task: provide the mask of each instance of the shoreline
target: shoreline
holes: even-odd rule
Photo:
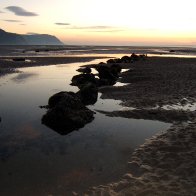
[[[102,99],[114,99],[122,101],[122,106],[126,106],[127,110],[109,112],[97,111],[110,116],[114,116],[137,119],[149,119],[172,123],[171,127],[167,130],[148,139],[144,144],[137,148],[131,156],[128,165],[129,168],[126,174],[117,182],[112,182],[106,185],[101,185],[97,187],[91,187],[86,193],[86,195],[127,195],[140,196],[147,195],[151,196],[158,195],[163,196],[167,195],[176,196],[186,195],[194,196],[196,192],[195,184],[196,180],[196,170],[193,165],[196,165],[196,139],[196,109],[191,109],[185,107],[189,104],[192,108],[196,102],[196,59],[191,59],[164,57],[148,57],[146,61],[140,61],[132,63],[127,63],[121,64],[123,69],[129,69],[128,71],[121,74],[120,82],[125,83],[129,83],[128,85],[115,87],[111,86],[102,87],[99,89],[102,94]],[[176,104],[185,108],[180,110],[174,107],[166,110],[166,106],[171,106]]]
[[[1,57],[0,60],[0,77],[7,74],[17,72],[17,68],[29,67],[38,66],[44,66],[61,64],[76,63],[85,62],[83,63],[88,62],[97,59],[102,59],[107,58],[107,57],[102,57],[101,54],[100,56],[96,56],[74,57],[21,57],[28,61],[12,61],[13,57]],[[110,58],[112,57],[108,57],[108,58]]]

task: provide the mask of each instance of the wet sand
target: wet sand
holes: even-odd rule
[[[122,105],[128,107],[124,110],[110,112],[98,111],[110,116],[118,116],[127,118],[144,119],[151,119],[165,122],[169,122],[173,124],[170,129],[155,136],[148,140],[130,155],[130,161],[128,164],[129,169],[125,175],[117,182],[112,182],[106,185],[101,185],[98,187],[91,187],[86,193],[86,195],[114,195],[153,196],[157,195],[166,196],[172,196],[177,195],[182,196],[192,196],[196,195],[196,130],[196,110],[191,108],[196,101],[196,59],[151,57],[144,61],[139,61],[132,63],[126,63],[122,64],[123,68],[130,69],[121,75],[120,82],[129,83],[128,85],[117,87],[103,87],[99,90],[102,92],[102,98],[106,98],[122,100]],[[175,107],[166,110],[166,106],[171,106],[176,104],[187,109],[180,110]],[[190,110],[185,107],[188,104],[190,105]]]

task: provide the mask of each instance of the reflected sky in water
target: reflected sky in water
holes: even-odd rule
[[[76,70],[80,66],[87,63],[74,63],[70,64],[50,66],[22,68],[20,73],[11,74],[0,78],[0,115],[2,119],[0,126],[0,182],[1,186],[0,191],[1,195],[15,195],[16,192],[19,195],[47,195],[51,194],[56,195],[62,194],[69,195],[71,190],[82,190],[92,186],[110,182],[119,178],[126,170],[126,164],[135,148],[157,132],[167,129],[170,125],[168,124],[155,121],[126,119],[118,117],[107,117],[103,114],[96,112],[94,121],[78,131],[74,131],[67,135],[63,136],[41,124],[41,119],[46,110],[38,108],[41,105],[46,105],[49,97],[55,93],[62,91],[72,91],[76,92],[78,88],[69,85],[73,75],[78,74]],[[120,101],[116,100],[104,100],[100,99],[94,106],[90,106],[89,109],[110,111],[121,110]],[[100,62],[100,60],[96,60],[88,63],[90,64]]]

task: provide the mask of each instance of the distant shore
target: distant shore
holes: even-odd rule
[[[120,82],[127,84],[123,86],[111,86],[101,87],[102,98],[116,99],[122,101],[122,105],[128,107],[124,110],[110,112],[98,111],[110,116],[138,119],[155,120],[172,123],[172,126],[167,131],[161,132],[148,140],[136,150],[130,157],[130,161],[128,164],[129,171],[117,182],[112,182],[109,184],[91,188],[87,191],[87,195],[130,195],[153,196],[158,195],[162,196],[171,195],[188,195],[192,196],[196,195],[196,190],[195,186],[196,178],[196,153],[196,82],[196,59],[192,58],[149,57],[144,61],[139,61],[132,63],[124,63],[120,65],[124,68],[129,70],[121,74]]]
[[[16,68],[28,67],[39,66],[43,66],[61,64],[75,63],[82,62],[86,62],[91,61],[95,59],[101,59],[106,58],[108,57],[98,56],[91,56],[75,57],[1,57],[0,60],[0,76],[10,73],[12,73],[17,72]],[[21,60],[17,61],[13,61],[13,59],[19,59],[21,58]]]

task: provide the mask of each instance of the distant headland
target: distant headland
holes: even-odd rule
[[[58,38],[52,35],[46,34],[19,34],[7,32],[1,29],[0,30],[0,45],[64,45]]]

